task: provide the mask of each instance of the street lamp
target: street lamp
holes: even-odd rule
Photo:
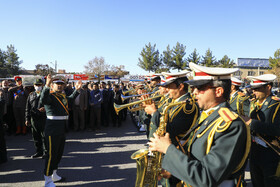
[[[55,68],[55,73],[57,73],[57,61],[55,59],[55,63],[51,62],[50,62]]]

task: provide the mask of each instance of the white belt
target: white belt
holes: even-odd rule
[[[256,136],[252,136],[252,140],[256,142],[258,144],[266,148],[268,148],[267,144],[262,140],[258,137]]]
[[[68,120],[68,116],[47,116],[47,119],[54,120]]]
[[[234,187],[234,180],[226,180],[222,182],[218,187]]]

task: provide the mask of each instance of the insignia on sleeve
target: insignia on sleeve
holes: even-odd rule
[[[273,100],[280,101],[280,98],[276,96],[274,96],[271,97]]]
[[[242,92],[238,92],[238,96],[239,95],[242,97],[247,96]]]
[[[218,112],[222,119],[226,122],[232,121],[236,119],[237,119],[238,115],[235,113],[231,111],[227,108],[220,108]]]

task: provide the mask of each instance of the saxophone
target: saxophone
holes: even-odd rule
[[[140,149],[131,155],[131,159],[136,160],[137,166],[137,174],[136,178],[135,187],[156,187],[158,183],[158,176],[161,170],[162,153],[158,152],[151,152],[150,153],[148,149]],[[170,104],[166,106],[161,114],[159,127],[158,128],[155,133],[159,136],[164,136],[166,132],[166,127],[168,120],[168,114],[169,109],[175,106],[183,104],[184,104],[190,101],[186,100]]]

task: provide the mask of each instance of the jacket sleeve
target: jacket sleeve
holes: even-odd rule
[[[50,88],[45,86],[42,91],[40,99],[40,103],[44,105],[50,105],[52,101],[51,97],[50,96]]]
[[[213,186],[217,186],[223,181],[229,179],[233,172],[241,161],[244,155],[243,152],[245,151],[247,135],[245,124],[237,123],[239,124],[232,125],[226,132],[220,133],[216,132],[212,146],[209,153],[200,160],[190,157],[177,149],[174,145],[170,145],[167,150],[166,154],[164,157],[162,167],[171,173],[171,174],[189,184],[192,186],[206,187]],[[196,147],[195,150],[202,149],[202,147]],[[245,127],[241,127],[242,124]]]
[[[30,95],[32,94],[30,94],[27,99],[25,111],[25,120],[30,122],[31,120],[31,110]]]
[[[280,105],[280,101],[278,104],[273,107],[274,108],[270,110],[269,113],[270,120],[265,122],[257,120],[258,119],[252,119],[252,121],[250,125],[252,131],[256,133],[262,134],[270,136],[280,136],[280,122],[279,124],[280,118],[280,111],[279,109]]]

